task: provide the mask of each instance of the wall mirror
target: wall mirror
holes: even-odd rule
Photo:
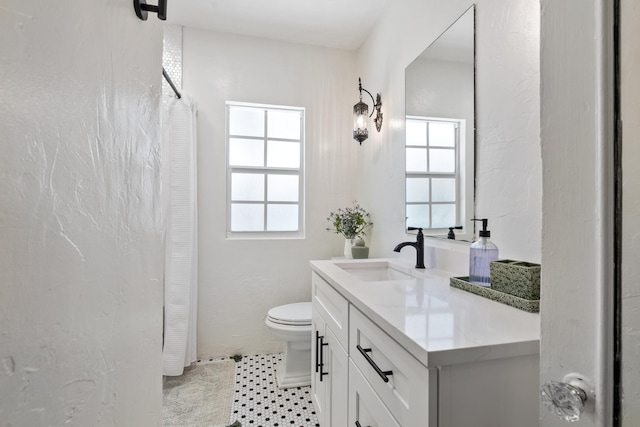
[[[475,5],[471,7],[460,17],[410,64],[405,68],[405,155],[405,195],[406,227],[421,227],[427,236],[447,238],[451,227],[463,227],[454,230],[456,239],[470,241],[473,237],[474,226],[471,220],[474,211],[475,103]]]

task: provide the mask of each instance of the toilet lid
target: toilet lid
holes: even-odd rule
[[[303,302],[301,303],[296,303],[284,305],[272,308],[268,312],[268,317],[273,321],[280,324],[297,325],[311,325],[312,309],[311,302]]]

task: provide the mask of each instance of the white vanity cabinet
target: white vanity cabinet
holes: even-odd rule
[[[312,316],[312,400],[321,426],[343,426],[347,417],[348,369],[348,356],[346,351],[348,338],[348,302],[330,286],[314,273],[312,280],[313,291],[312,302],[313,311]]]
[[[419,274],[404,270],[418,279],[379,279],[379,262],[366,274],[354,274],[353,267],[343,265],[346,261],[312,261],[314,344],[314,373],[312,381],[313,401],[322,427],[538,427],[539,315],[523,312],[449,287],[446,273],[433,270]],[[318,360],[322,366],[315,372]]]

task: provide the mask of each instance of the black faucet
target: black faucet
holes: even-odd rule
[[[452,226],[454,227],[449,227],[449,231],[447,237],[449,239],[455,240],[456,238],[455,234],[454,229],[458,230],[462,230],[463,228],[463,226]]]
[[[397,245],[394,249],[395,252],[400,252],[401,249],[406,246],[413,246],[416,250],[416,264],[415,268],[425,269],[424,260],[424,237],[422,232],[422,228],[408,227],[408,230],[418,230],[417,238],[416,242],[403,242]]]

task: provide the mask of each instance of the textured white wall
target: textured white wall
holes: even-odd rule
[[[640,254],[640,171],[636,162],[640,157],[640,85],[640,28],[637,24],[640,20],[640,3],[634,0],[624,0],[620,3],[622,8],[621,37],[621,94],[623,129],[623,245],[623,306],[622,310],[623,332],[622,360],[623,368],[623,427],[631,427],[640,425],[640,383],[637,379],[640,375],[640,359],[637,352],[640,347]]]
[[[328,212],[351,204],[354,199],[354,173],[359,152],[357,143],[351,139],[352,125],[352,106],[357,100],[357,77],[355,73],[355,57],[352,52],[222,34],[185,27],[183,40],[184,80],[185,93],[192,95],[198,104],[199,261],[198,354],[202,357],[282,351],[282,344],[272,338],[263,322],[269,308],[286,303],[310,300],[310,278],[309,259],[324,259],[342,254],[344,240],[326,230]],[[226,240],[225,101],[234,101],[299,106],[306,108],[306,235],[305,239],[259,240]]]
[[[539,2],[532,0],[477,0],[476,5],[476,50],[477,72],[476,80],[477,154],[476,172],[477,180],[476,216],[488,218],[493,241],[499,246],[501,257],[539,262],[541,249],[541,162],[539,134]],[[404,68],[470,6],[473,2],[466,0],[444,2],[436,0],[402,0],[392,2],[359,52],[358,65],[365,85],[372,92],[381,92],[385,120],[382,133],[375,135],[362,145],[359,158],[358,198],[375,213],[378,224],[373,231],[372,256],[388,256],[397,242],[413,238],[404,234],[404,149]],[[468,267],[468,259],[461,253],[458,262],[447,267],[463,274]]]
[[[160,22],[152,17],[146,24],[138,20],[129,0],[68,1],[63,5],[33,0],[8,0],[0,8],[0,204],[0,419],[3,425],[26,426],[52,425],[103,426],[128,425],[146,426],[161,425],[162,256],[159,211],[159,106],[162,35]]]

